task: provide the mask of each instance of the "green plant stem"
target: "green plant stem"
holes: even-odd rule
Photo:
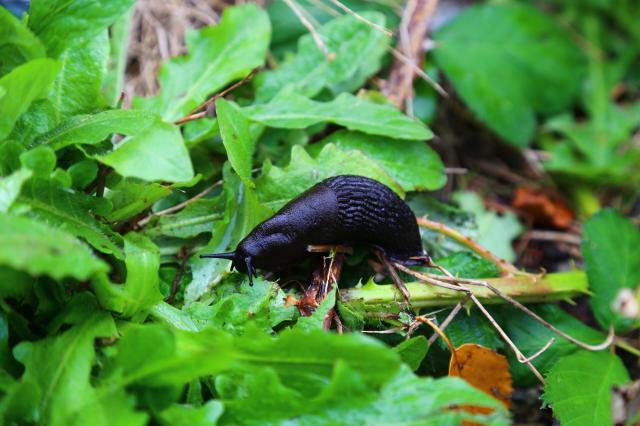
[[[523,275],[494,278],[484,280],[502,292],[523,303],[541,303],[568,299],[589,293],[586,274],[582,271],[573,271],[538,275]],[[403,300],[402,296],[393,285],[382,284],[378,285],[371,282],[363,286],[339,290],[342,303],[348,304],[362,313],[374,316],[381,312],[389,312],[390,305],[396,305]],[[436,287],[428,284],[417,282],[409,282],[406,286],[411,296],[411,305],[415,308],[446,306],[455,305],[464,297],[466,293]],[[473,287],[473,293],[485,304],[507,303],[488,289],[481,287]]]

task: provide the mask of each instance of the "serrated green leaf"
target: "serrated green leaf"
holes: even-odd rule
[[[58,124],[74,115],[93,112],[105,106],[101,90],[102,81],[106,73],[109,48],[108,34],[106,28],[89,40],[80,44],[71,45],[68,49],[61,53],[58,59],[61,64],[60,70],[52,86],[48,99],[51,103],[54,114],[54,119],[53,123]]]
[[[9,266],[17,270],[24,271],[36,276],[43,275],[48,275],[56,279],[61,279],[65,277],[72,277],[78,280],[86,280],[96,273],[108,271],[108,265],[93,255],[88,247],[69,234],[32,219],[4,214],[0,214],[0,264]]]
[[[297,55],[274,70],[262,73],[256,77],[256,97],[258,102],[267,102],[281,92],[295,93],[312,98],[325,88],[336,94],[345,91],[352,91],[362,86],[366,79],[380,69],[382,58],[389,46],[390,38],[368,24],[358,20],[354,16],[347,15],[336,18],[317,29],[331,55],[332,59],[328,60],[323,52],[318,47],[311,34],[305,34],[299,39]],[[384,16],[378,13],[366,13],[362,16],[383,27],[385,23]]]
[[[309,146],[308,151],[313,155],[317,154],[327,143],[333,143],[343,151],[359,151],[382,166],[387,173],[402,186],[405,191],[414,191],[435,190],[441,188],[446,182],[446,177],[444,173],[444,166],[437,153],[432,150],[424,141],[400,141],[389,138],[368,135],[363,133],[346,131],[343,130],[333,133],[321,141]]]
[[[132,136],[155,124],[159,120],[157,115],[143,110],[110,110],[99,113],[75,116],[62,123],[54,129],[42,135],[35,140],[34,145],[49,145],[53,150],[58,150],[72,144],[83,145],[94,145],[100,142],[113,133]]]
[[[245,185],[251,188],[254,186],[251,176],[253,154],[255,147],[255,139],[250,133],[248,120],[237,109],[237,108],[221,97],[215,104],[217,117],[223,142],[230,164],[242,180]]]
[[[82,408],[94,395],[95,390],[90,383],[90,375],[95,356],[93,344],[96,337],[112,337],[116,332],[113,320],[106,312],[96,311],[94,314],[60,335],[33,342],[21,342],[14,350],[14,355],[25,367],[25,372],[21,379],[22,382],[33,382],[41,389],[41,396],[39,400],[28,401],[36,407],[40,423],[54,426],[69,424],[76,412]]]
[[[0,76],[5,74],[17,66],[25,62],[45,56],[45,52],[44,47],[38,38],[19,20],[14,16],[5,8],[0,8]]]
[[[552,406],[555,417],[565,426],[577,425],[582,426],[596,426],[613,424],[612,407],[612,386],[624,384],[629,381],[629,376],[621,360],[615,355],[606,351],[598,352],[590,352],[582,351],[561,359],[552,367],[546,378],[543,400]]]
[[[434,52],[435,59],[455,87],[457,91],[476,116],[509,142],[519,146],[526,146],[533,140],[536,124],[535,113],[556,113],[569,106],[577,94],[584,71],[582,55],[566,32],[551,19],[531,6],[513,3],[503,4],[487,4],[468,8],[434,35],[439,47]]]
[[[0,97],[0,140],[6,138],[11,132],[17,120],[29,107],[34,100],[45,97],[60,68],[59,64],[56,60],[42,58],[30,61],[15,68],[9,73],[0,78],[0,86],[6,92],[4,96]]]
[[[125,284],[121,285],[110,283],[106,276],[97,276],[93,282],[93,287],[102,306],[119,313],[126,317],[145,316],[150,308],[163,299],[159,289],[159,277],[158,272],[160,265],[160,256],[158,247],[141,234],[129,233],[124,238],[125,263],[127,272]]]
[[[31,170],[23,168],[18,170],[6,177],[0,177],[0,213],[6,213],[18,196],[24,183],[31,178],[32,174]]]
[[[83,41],[88,41],[112,24],[134,4],[135,0],[108,0],[104,1],[84,0],[35,0],[30,3],[29,16],[29,27],[42,41],[47,49],[47,53],[52,57],[57,57],[71,45]]]
[[[19,202],[29,207],[28,215],[61,229],[73,235],[84,239],[95,248],[103,253],[112,254],[118,258],[122,258],[121,237],[115,233],[109,228],[96,220],[92,213],[97,209],[105,208],[99,202],[104,200],[97,199],[78,193],[73,193],[59,189],[52,181],[41,179],[33,179],[24,186],[22,193],[18,198]]]
[[[513,212],[507,212],[501,215],[486,209],[480,196],[474,192],[468,191],[464,191],[454,194],[453,198],[460,206],[464,210],[475,214],[477,228],[476,235],[471,237],[481,245],[500,258],[510,261],[515,261],[515,253],[512,247],[512,242],[522,231],[522,226]]]
[[[556,361],[580,349],[576,345],[562,338],[519,310],[511,307],[503,306],[491,309],[499,323],[504,325],[505,330],[520,350],[527,356],[536,353],[552,338],[556,339],[555,343],[532,362],[544,375]],[[534,307],[536,313],[559,329],[580,340],[589,344],[599,344],[607,337],[601,332],[589,327],[565,312],[558,305],[545,304]],[[515,382],[521,386],[532,386],[538,382],[529,369],[510,355],[511,371]],[[486,337],[491,340],[497,340],[499,336]]]
[[[635,289],[640,283],[640,230],[614,210],[604,210],[592,217],[584,226],[584,240],[582,246],[582,250],[586,265],[590,288],[594,293],[590,302],[597,320],[604,328],[608,328],[612,323],[620,331],[629,329],[633,324],[637,324],[637,319],[626,317],[620,312],[616,312],[613,307],[616,298],[621,290],[626,288]]]
[[[376,180],[388,186],[401,196],[405,195],[398,183],[390,177],[383,168],[373,161],[357,151],[344,152],[332,144],[327,144],[314,159],[301,146],[293,146],[291,153],[291,161],[286,167],[280,168],[273,166],[267,161],[263,167],[263,174],[255,180],[260,201],[274,210],[278,209],[288,201],[324,179],[332,176],[344,174],[362,175]]]
[[[272,283],[256,277],[253,286],[249,286],[247,280],[238,287],[235,283],[224,284],[216,288],[216,298],[213,304],[195,303],[188,307],[184,311],[200,329],[210,327],[225,330],[236,335],[241,335],[246,327],[259,328],[266,332],[271,332],[273,328],[285,321],[294,319],[296,310],[294,306],[285,306],[285,294],[276,283]]]
[[[359,98],[347,93],[342,93],[333,100],[328,102],[318,102],[297,94],[293,93],[277,97],[267,104],[258,105],[242,108],[241,112],[252,121],[258,122],[270,127],[293,129],[303,129],[319,123],[332,123],[369,134],[384,136],[397,139],[420,140],[430,139],[433,135],[431,131],[421,123],[406,116],[393,106],[389,104],[376,103],[369,100]]]
[[[158,78],[161,88],[158,96],[147,98],[134,98],[134,106],[158,112],[165,120],[175,120],[186,115],[204,101],[209,94],[214,93],[236,79],[244,77],[254,68],[263,64],[268,47],[271,31],[267,14],[258,6],[253,3],[226,8],[218,25],[186,33],[186,43],[189,54],[166,62],[161,68]]]

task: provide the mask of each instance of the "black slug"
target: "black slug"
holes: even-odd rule
[[[406,203],[388,187],[370,178],[352,175],[341,175],[329,178],[315,185],[287,204],[273,216],[258,225],[241,241],[234,252],[201,255],[200,257],[229,259],[233,262],[231,267],[249,275],[250,284],[257,268],[269,270],[299,262],[309,255],[308,245],[364,245],[381,249],[390,260],[408,265],[422,264],[427,257],[423,250],[415,215]]]

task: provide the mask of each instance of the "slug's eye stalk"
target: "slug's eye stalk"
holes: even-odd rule
[[[231,269],[237,269],[235,264],[236,258],[236,253],[234,252],[226,252],[222,253],[205,254],[198,256],[201,258],[216,258],[220,259],[231,260],[232,262]]]
[[[250,286],[253,286],[253,276],[257,277],[257,273],[255,268],[254,268],[252,264],[251,257],[245,257],[244,261],[247,269],[247,274],[249,278],[249,282]]]

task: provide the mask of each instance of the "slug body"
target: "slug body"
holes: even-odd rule
[[[383,250],[387,257],[394,261],[406,264],[422,263],[412,258],[425,258],[415,215],[404,201],[388,187],[370,178],[351,175],[342,175],[329,178],[315,185],[287,204],[273,216],[256,226],[238,245],[234,252],[205,255],[201,256],[229,259],[235,269],[249,274],[250,278],[256,275],[255,268],[271,270],[301,261],[309,255],[307,249],[308,245],[365,245]]]

